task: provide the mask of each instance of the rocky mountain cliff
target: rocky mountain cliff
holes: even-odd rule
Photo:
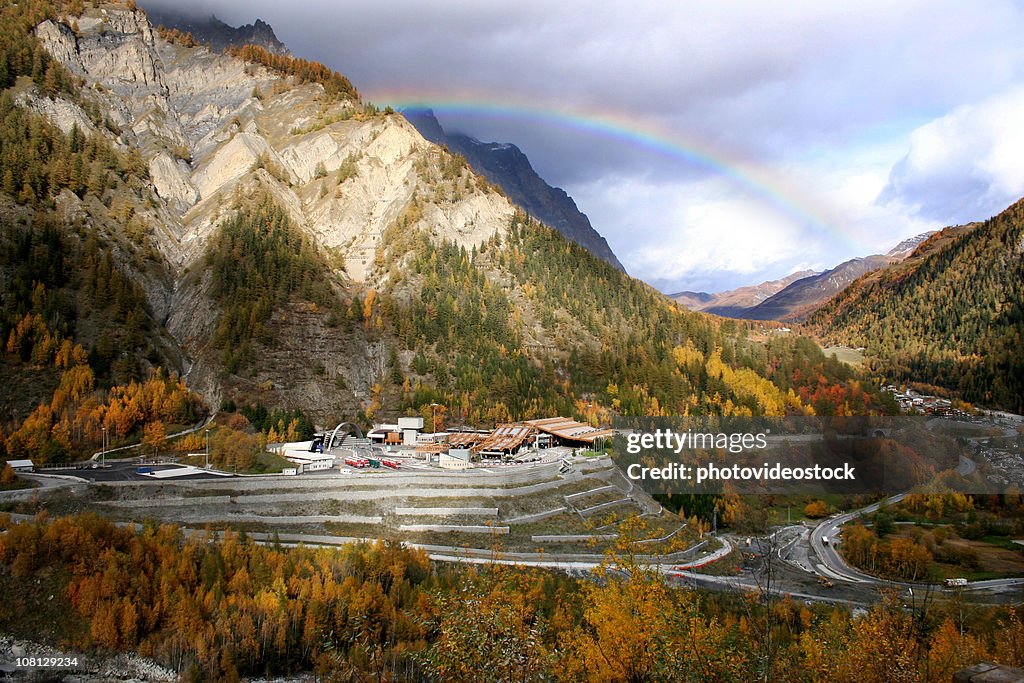
[[[473,169],[501,188],[514,203],[535,218],[554,228],[569,239],[579,244],[595,255],[624,270],[604,238],[593,228],[588,217],[580,211],[572,198],[562,189],[551,186],[539,176],[524,153],[513,143],[483,142],[462,133],[447,133],[430,109],[407,109],[402,112],[425,138],[465,157]]]
[[[447,134],[430,109],[409,109],[402,112],[425,139],[464,157],[474,171],[499,187],[519,207],[535,218],[554,228],[569,239],[581,245],[597,256],[624,270],[604,238],[592,226],[587,216],[580,211],[571,197],[562,189],[550,186],[536,173],[525,154],[512,143],[485,143],[463,133]],[[289,54],[285,45],[278,40],[270,25],[258,19],[253,23],[234,28],[212,16],[199,18],[161,8],[148,11],[153,23],[188,33],[199,42],[219,51],[248,44],[256,44],[276,53]]]
[[[380,113],[365,105],[354,91],[329,96],[321,84],[253,62],[165,40],[153,28],[144,11],[107,6],[64,20],[46,20],[34,32],[46,50],[84,84],[82,100],[106,114],[112,129],[98,128],[80,103],[27,88],[19,97],[24,105],[46,116],[67,134],[73,130],[106,135],[119,150],[138,150],[147,168],[153,194],[147,201],[135,202],[134,210],[147,226],[149,244],[166,261],[167,278],[147,284],[147,297],[188,358],[187,380],[215,402],[224,394],[263,387],[269,401],[313,407],[317,412],[356,412],[368,399],[384,346],[369,342],[363,330],[344,333],[326,327],[323,317],[301,309],[275,318],[280,349],[262,354],[260,363],[245,376],[227,377],[208,343],[219,313],[210,297],[211,281],[202,264],[206,246],[220,224],[236,210],[239,199],[266,192],[306,234],[310,235],[335,269],[323,273],[343,299],[362,299],[369,288],[381,285],[370,278],[384,231],[403,217],[410,229],[429,229],[434,237],[471,249],[507,229],[515,209],[504,196],[484,188],[447,153],[424,139],[401,115]],[[315,374],[307,359],[297,360],[296,350],[319,351]],[[68,212],[89,210],[71,205]]]

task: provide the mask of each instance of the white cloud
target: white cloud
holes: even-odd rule
[[[594,220],[616,228],[605,232],[610,243],[630,273],[642,273],[645,280],[665,290],[679,290],[703,281],[708,287],[721,289],[781,270],[788,272],[789,264],[807,263],[809,253],[820,247],[820,236],[793,218],[782,214],[765,201],[747,196],[735,197],[732,187],[720,180],[670,183],[619,177],[572,189],[575,197],[588,208]]]
[[[836,236],[827,242],[819,256],[825,258],[830,267],[853,256],[885,253],[905,238],[944,226],[935,220],[922,217],[902,202],[879,203],[877,199],[887,184],[891,169],[907,147],[901,137],[894,141],[835,150],[829,155],[778,167],[777,172],[793,178],[792,184],[805,188],[806,193],[815,198],[825,222]]]
[[[650,278],[663,280],[680,279],[688,276],[727,273],[738,275],[754,274],[801,255],[802,236],[797,226],[769,213],[755,202],[747,200],[720,199],[716,200],[699,200],[679,206],[672,226],[664,229],[654,243],[625,253],[623,257],[633,270],[649,273]]]
[[[880,196],[881,203],[902,203],[923,217],[951,223],[985,218],[1001,210],[1024,194],[1024,91],[1024,87],[1018,87],[978,103],[959,107],[947,114],[916,129],[909,137],[909,151],[892,169],[888,182]]]
[[[905,151],[905,142],[899,141],[832,150],[809,158],[758,169],[757,176],[774,179],[777,192],[796,210],[781,208],[776,197],[755,196],[747,189],[721,179],[684,182],[667,180],[653,174],[641,179],[628,175],[612,175],[588,184],[572,185],[570,192],[602,231],[628,270],[664,291],[696,290],[717,291],[782,277],[797,270],[830,268],[854,256],[885,253],[903,239],[946,225],[920,216],[901,202],[876,203],[877,197],[886,184],[892,166]],[[819,217],[810,223],[807,216]]]

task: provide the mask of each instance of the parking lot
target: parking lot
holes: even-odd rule
[[[40,469],[37,473],[46,474],[64,475],[78,477],[94,483],[115,482],[131,482],[154,481],[159,479],[136,472],[138,467],[148,468],[155,472],[175,469],[180,467],[174,464],[144,464],[117,462],[101,466],[65,469]],[[188,481],[233,478],[233,475],[207,473],[198,471],[193,474],[175,477],[173,481]]]

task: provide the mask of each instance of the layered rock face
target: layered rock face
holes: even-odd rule
[[[165,201],[179,240],[160,246],[182,267],[194,260],[207,233],[218,222],[227,199],[255,178],[269,176],[294,219],[315,235],[323,246],[340,250],[353,267],[346,269],[355,281],[366,277],[360,262],[374,257],[374,243],[383,229],[404,211],[415,192],[430,184],[416,168],[441,153],[400,116],[360,116],[361,102],[326,98],[322,87],[313,83],[292,85],[287,77],[204,48],[187,48],[164,41],[155,33],[143,11],[105,9],[74,18],[77,33],[66,24],[47,21],[36,32],[50,52],[92,88],[92,94],[122,131],[117,143],[139,149],[147,162],[156,194]],[[493,234],[513,212],[507,200],[494,193],[470,191],[457,201],[430,213],[430,222],[442,234],[470,246]],[[36,97],[32,105],[67,130],[74,124],[87,129],[89,120],[71,104]]]
[[[470,249],[506,229],[515,210],[508,200],[465,172],[450,173],[451,156],[419,134],[401,115],[376,113],[354,97],[328,96],[322,86],[201,47],[188,47],[162,39],[143,11],[108,7],[87,10],[82,16],[44,22],[35,31],[47,50],[84,83],[85,98],[103,112],[110,125],[101,131],[121,150],[137,149],[148,169],[153,196],[135,207],[150,228],[150,242],[168,264],[168,282],[146,288],[151,299],[164,301],[160,314],[185,353],[189,383],[216,401],[222,390],[223,374],[207,345],[219,312],[209,296],[211,282],[203,273],[204,249],[217,227],[235,211],[238,198],[268,192],[329,259],[334,269],[324,274],[340,287],[339,295],[381,285],[374,267],[385,230],[402,219],[407,230],[425,228],[437,239],[449,239]],[[311,366],[337,365],[343,403],[358,404],[371,382],[359,368],[373,361],[355,338],[298,366],[270,357],[250,380],[283,391],[310,392],[300,405],[313,405],[320,397],[322,380],[312,375]],[[22,95],[22,102],[66,130],[93,131],[89,116],[75,103],[33,91]],[[306,339],[310,322],[297,314],[276,321],[285,338]],[[333,356],[343,351],[354,357],[346,364]]]

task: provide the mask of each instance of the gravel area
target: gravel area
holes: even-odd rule
[[[59,680],[69,683],[106,683],[110,681],[133,682],[171,682],[179,680],[177,674],[153,661],[130,653],[106,657],[87,655],[38,643],[0,636],[0,672],[6,673],[10,680]],[[65,658],[77,657],[79,665],[57,670],[32,670],[14,667],[18,658],[33,658]]]

